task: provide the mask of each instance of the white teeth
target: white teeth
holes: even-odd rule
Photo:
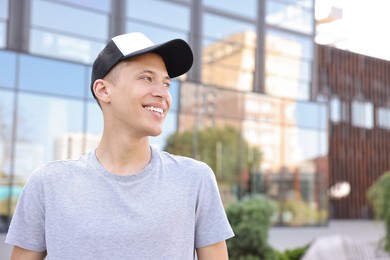
[[[151,106],[146,107],[144,108],[150,111],[157,112],[161,114],[163,114],[163,110],[164,109],[155,107]]]

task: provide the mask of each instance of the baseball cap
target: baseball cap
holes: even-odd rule
[[[160,44],[156,44],[143,34],[139,32],[134,32],[116,36],[111,39],[99,54],[95,60],[92,67],[91,84],[91,90],[94,97],[96,98],[92,88],[95,81],[104,77],[115,65],[124,60],[144,54],[153,52],[159,54],[162,58],[166,66],[169,77],[173,78],[182,75],[189,71],[193,63],[193,53],[188,43],[181,39],[174,39]]]

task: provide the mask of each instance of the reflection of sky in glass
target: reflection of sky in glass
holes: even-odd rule
[[[10,158],[10,146],[5,150],[5,143],[10,143],[12,138],[11,137],[12,130],[13,108],[14,94],[10,91],[4,91],[0,90],[0,172],[2,171],[9,174],[10,168],[9,162],[5,162],[6,158]]]
[[[52,160],[54,155],[54,146],[55,142],[62,134],[72,132],[82,132],[83,109],[83,105],[82,101],[69,100],[60,98],[40,96],[27,94],[20,94],[19,104],[20,106],[18,113],[18,131],[17,136],[18,142],[23,141],[33,144],[38,144],[44,147],[46,161]]]
[[[135,18],[141,20],[155,23],[159,26],[167,26],[167,27],[179,29],[183,31],[188,31],[189,25],[190,13],[188,8],[186,7],[170,3],[159,0],[143,0],[141,1],[127,0],[127,8],[126,13],[127,17]]]
[[[0,79],[0,87],[9,87],[13,88],[15,85],[16,62],[16,55],[13,53],[4,51],[0,51],[0,61],[1,59],[0,66],[0,70],[1,74]]]
[[[46,1],[34,0],[32,4],[32,25],[44,28],[48,28],[52,29],[91,37],[97,39],[106,40],[108,36],[108,16],[80,9],[75,8],[65,5],[60,5],[52,2]]]
[[[129,32],[141,32],[143,33],[155,43],[160,43],[177,38],[180,38],[184,40],[188,41],[188,37],[187,33],[180,32],[176,31],[167,30],[167,29],[158,28],[144,24],[134,22],[130,21],[127,21],[126,26],[126,31]]]
[[[8,17],[8,0],[0,0],[0,18],[3,19],[7,19]]]
[[[97,135],[101,135],[103,132],[103,125],[104,125],[102,112],[96,101],[92,101],[87,103],[87,128],[86,132],[89,133]]]
[[[237,14],[239,14],[245,17],[256,18],[257,10],[257,1],[255,0],[247,0],[243,1],[233,0],[203,0],[203,5],[212,7],[220,9]]]
[[[295,112],[296,122],[298,126],[311,127],[311,128],[322,129],[326,129],[327,121],[327,114],[326,116],[327,111],[325,105],[318,104],[314,103],[300,102],[296,102]]]
[[[224,38],[229,36],[235,33],[247,31],[255,31],[255,25],[253,24],[237,21],[232,19],[224,18],[225,17],[210,14],[206,14],[202,17],[204,18],[203,23],[203,34],[210,37],[217,38]]]
[[[58,2],[64,2],[73,4],[90,8],[106,12],[110,9],[111,1],[109,0],[81,0],[83,1],[77,0],[55,0]],[[113,0],[115,1],[117,0]]]
[[[95,58],[105,44],[95,41],[84,39],[77,37],[73,37],[55,33],[44,31],[31,29],[30,32],[30,36],[29,49],[31,53],[38,54],[45,56],[60,58],[62,59],[80,62],[88,64],[92,63]]]
[[[6,43],[6,24],[0,21],[0,48],[4,48]]]
[[[48,93],[62,94],[72,96],[83,97],[85,85],[85,66],[58,61],[44,59],[23,55],[22,54],[20,62],[20,88],[22,89],[33,90]]]

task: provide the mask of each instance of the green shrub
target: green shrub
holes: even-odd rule
[[[373,207],[376,219],[384,220],[386,228],[386,234],[384,244],[384,249],[390,253],[390,172],[385,172],[368,190],[367,194],[367,198]]]
[[[274,211],[274,204],[269,200],[264,197],[258,196],[249,197],[231,204],[225,209],[231,225],[235,233],[235,237],[227,241],[230,259],[235,260],[274,260],[278,259],[277,252],[270,247],[267,242],[268,236],[268,231],[271,224],[271,217]]]
[[[299,247],[292,249],[287,249],[284,253],[284,255],[287,257],[284,259],[293,260],[297,260],[301,259],[307,250],[309,248],[310,244],[306,245],[301,247]]]

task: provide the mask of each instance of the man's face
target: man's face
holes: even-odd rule
[[[171,104],[172,98],[169,91],[170,81],[164,62],[159,55],[153,53],[149,53],[131,59],[118,65],[114,74],[113,85],[110,89],[110,101],[108,105],[109,117],[110,123],[115,127],[114,131],[119,130],[129,131],[130,134],[137,138],[141,138],[145,136],[156,136],[162,133],[162,124],[167,114]]]

